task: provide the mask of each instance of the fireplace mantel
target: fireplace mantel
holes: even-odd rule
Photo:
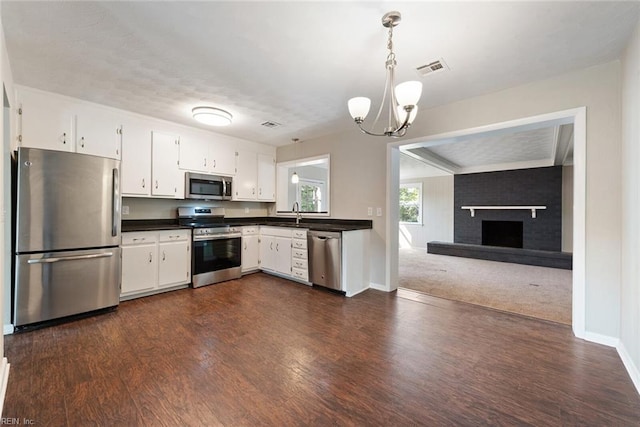
[[[462,206],[461,209],[470,211],[471,217],[475,217],[475,211],[478,210],[531,210],[531,218],[536,218],[536,210],[542,210],[546,209],[546,206]]]

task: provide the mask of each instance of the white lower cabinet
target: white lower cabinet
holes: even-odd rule
[[[264,226],[260,228],[260,241],[259,245],[260,251],[260,269],[267,272],[276,273],[296,280],[308,282],[307,257],[306,229],[294,229],[282,227],[272,227]]]
[[[244,226],[241,231],[242,233],[242,273],[246,273],[258,270],[259,266],[259,226]]]
[[[292,251],[291,256],[292,272],[292,276],[297,279],[304,281],[308,281],[308,261],[307,238],[307,229],[294,229],[292,232]]]
[[[148,295],[179,287],[184,287],[191,282],[191,230],[165,230],[161,231],[129,232],[122,233],[122,275],[121,300]]]

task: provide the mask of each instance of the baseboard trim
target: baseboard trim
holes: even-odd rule
[[[609,336],[591,332],[585,332],[583,337],[579,337],[588,341],[599,344],[607,346],[616,348],[619,344],[619,339]]]
[[[0,365],[0,413],[2,413],[4,403],[5,399],[8,382],[8,380],[10,365],[8,362],[6,357],[4,357]]]
[[[618,353],[637,391],[640,395],[640,372],[634,362],[623,343],[621,341],[617,347]]]
[[[346,293],[345,297],[352,297],[361,293],[365,291],[370,288],[363,288],[351,293]]]
[[[3,335],[9,335],[14,333],[14,326],[11,324],[6,324],[4,325],[3,326]]]
[[[369,288],[381,291],[388,292],[389,292],[385,285],[380,284],[372,282],[370,282]]]

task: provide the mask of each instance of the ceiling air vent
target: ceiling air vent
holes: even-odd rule
[[[269,128],[275,128],[281,126],[281,124],[276,122],[270,121],[266,121],[261,124],[261,125],[266,127]]]
[[[428,64],[420,66],[416,68],[417,72],[422,76],[424,76],[438,72],[449,70],[449,68],[442,58],[441,60],[434,61]]]

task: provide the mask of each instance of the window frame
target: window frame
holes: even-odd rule
[[[423,187],[422,182],[402,182],[399,188],[418,188],[418,217],[416,222],[411,222],[399,220],[399,224],[414,225],[423,225]],[[400,209],[403,204],[400,200],[399,202],[398,209],[400,219]]]

